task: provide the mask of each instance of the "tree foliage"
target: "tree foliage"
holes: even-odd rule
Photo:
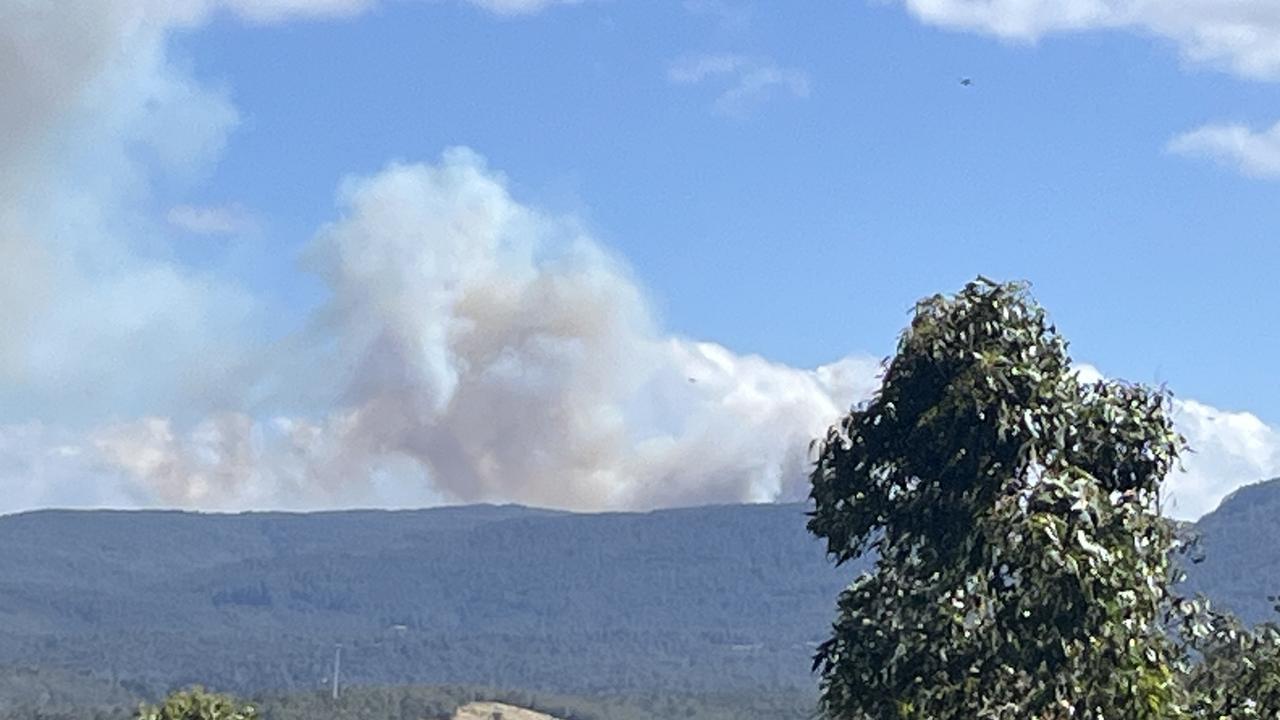
[[[1192,663],[1184,660],[1182,677],[1190,694],[1192,717],[1216,720],[1274,719],[1280,717],[1280,630],[1273,624],[1264,624],[1251,631],[1230,615],[1213,611],[1203,599],[1176,601],[1174,616],[1179,622],[1185,646],[1199,656],[1200,662]]]
[[[264,694],[254,699],[252,706],[263,720],[450,720],[461,706],[477,701],[497,701],[569,720],[811,720],[815,701],[811,691],[746,691],[688,694],[670,692],[610,693],[588,696],[468,686],[355,686],[346,688],[337,702],[325,691]],[[122,707],[71,706],[56,708],[17,707],[7,709],[0,707],[0,720],[126,720],[141,717]],[[189,702],[165,715],[160,708],[149,708],[142,717],[191,717],[183,712],[206,712],[209,706]],[[243,710],[243,703],[222,703],[221,708],[235,712]],[[220,719],[240,716],[220,714]]]
[[[985,718],[998,719],[1242,717],[1227,705],[1242,702],[1234,669],[1249,666],[1254,704],[1275,717],[1275,666],[1253,662],[1258,658],[1274,659],[1275,645],[1263,631],[1251,632],[1170,591],[1177,574],[1171,555],[1180,543],[1172,524],[1161,516],[1161,481],[1175,466],[1184,443],[1169,421],[1169,396],[1161,390],[1111,381],[1084,382],[1073,368],[1066,343],[1022,284],[998,284],[980,278],[955,295],[921,300],[873,399],[849,414],[821,440],[812,479],[810,528],[839,564],[874,550],[877,562],[840,595],[832,637],[818,648],[814,669],[821,671],[823,711],[832,718]],[[1203,686],[1229,682],[1234,701],[1206,701]],[[1169,632],[1172,618],[1188,633]],[[1187,661],[1199,649],[1206,662]]]
[[[259,717],[255,707],[226,695],[210,693],[199,687],[194,687],[190,689],[176,692],[167,697],[161,704],[153,706],[142,705],[136,716],[136,720],[255,720]]]

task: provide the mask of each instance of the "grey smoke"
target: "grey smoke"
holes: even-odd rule
[[[237,506],[248,500],[307,504],[377,497],[374,479],[394,468],[423,482],[421,499],[456,501],[504,500],[584,509],[649,507],[712,501],[756,501],[796,495],[805,475],[807,442],[875,384],[876,364],[868,358],[852,358],[808,372],[661,333],[640,290],[625,268],[570,219],[549,217],[512,199],[502,179],[469,149],[452,149],[436,165],[395,165],[372,177],[348,180],[341,194],[340,219],[319,232],[308,257],[333,294],[312,325],[313,342],[296,376],[327,395],[339,410],[322,419],[279,418],[266,425],[243,416],[210,423],[183,439],[161,420],[122,426],[98,435],[98,449],[170,502]]]

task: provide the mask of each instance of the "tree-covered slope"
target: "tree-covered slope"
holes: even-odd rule
[[[641,514],[574,515],[512,507],[476,507],[405,512],[349,512],[304,515],[262,514],[223,516],[172,513],[46,512],[0,518],[0,662],[92,670],[145,693],[196,680],[233,690],[316,687],[328,674],[334,642],[344,643],[344,674],[354,682],[476,683],[577,691],[807,686],[810,645],[826,630],[832,598],[854,569],[833,570],[805,531],[802,505],[698,508]]]
[[[808,668],[813,645],[828,632],[835,596],[859,569],[830,567],[819,544],[806,533],[803,505],[756,505],[591,515],[488,506],[392,512],[214,515],[167,512],[39,512],[0,518],[0,675],[45,668],[152,696],[180,684],[199,682],[232,691],[319,688],[329,675],[335,643],[343,643],[343,677],[355,684],[457,683],[569,692],[717,691],[745,688],[814,687]],[[1206,560],[1189,568],[1191,585],[1257,621],[1271,614],[1267,597],[1280,589],[1280,482],[1243,489],[1200,523]]]
[[[1204,561],[1187,565],[1188,587],[1203,594],[1250,622],[1280,619],[1269,597],[1280,595],[1280,478],[1241,488],[1226,498],[1217,509],[1201,518],[1194,526],[1199,539],[1199,553]]]

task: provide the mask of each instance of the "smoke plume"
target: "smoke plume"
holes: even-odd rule
[[[183,436],[161,418],[109,428],[96,438],[96,446],[110,461],[168,503],[220,507],[265,504],[293,506],[381,500],[378,478],[406,475],[419,483],[418,500],[508,501],[582,509],[627,508],[720,501],[756,501],[796,496],[806,475],[806,443],[875,385],[876,363],[859,357],[807,372],[732,353],[721,347],[664,335],[657,329],[642,292],[623,266],[570,219],[549,217],[512,199],[502,178],[469,149],[452,149],[435,165],[394,165],[373,177],[349,179],[341,190],[339,220],[319,231],[306,260],[327,284],[332,297],[313,319],[301,364],[286,372],[341,409],[320,420],[290,417],[258,423],[242,413],[204,421]],[[415,495],[400,484],[392,493]]]

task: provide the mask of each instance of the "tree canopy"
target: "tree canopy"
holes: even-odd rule
[[[1273,637],[1239,627],[1199,602],[1175,597],[1173,553],[1181,544],[1174,525],[1161,515],[1161,483],[1177,462],[1184,443],[1170,422],[1170,397],[1162,390],[1107,380],[1086,383],[1073,366],[1064,340],[1023,284],[999,284],[980,278],[953,296],[936,295],[920,302],[873,399],[850,412],[821,439],[812,476],[810,528],[839,564],[873,550],[876,564],[840,594],[832,637],[818,648],[814,669],[821,672],[823,710],[832,718],[998,718],[1002,719],[1244,717],[1219,713],[1197,686],[1226,681],[1220,668],[1252,666],[1258,692],[1274,694],[1275,665],[1251,666],[1252,659],[1274,652]],[[1188,660],[1194,650],[1211,661],[1195,664]],[[1280,705],[1257,705],[1272,718]],[[1175,615],[1186,635],[1170,631]]]
[[[136,720],[255,720],[259,717],[255,707],[227,695],[211,693],[199,687],[172,693],[161,704],[153,706],[142,705],[136,716]]]

